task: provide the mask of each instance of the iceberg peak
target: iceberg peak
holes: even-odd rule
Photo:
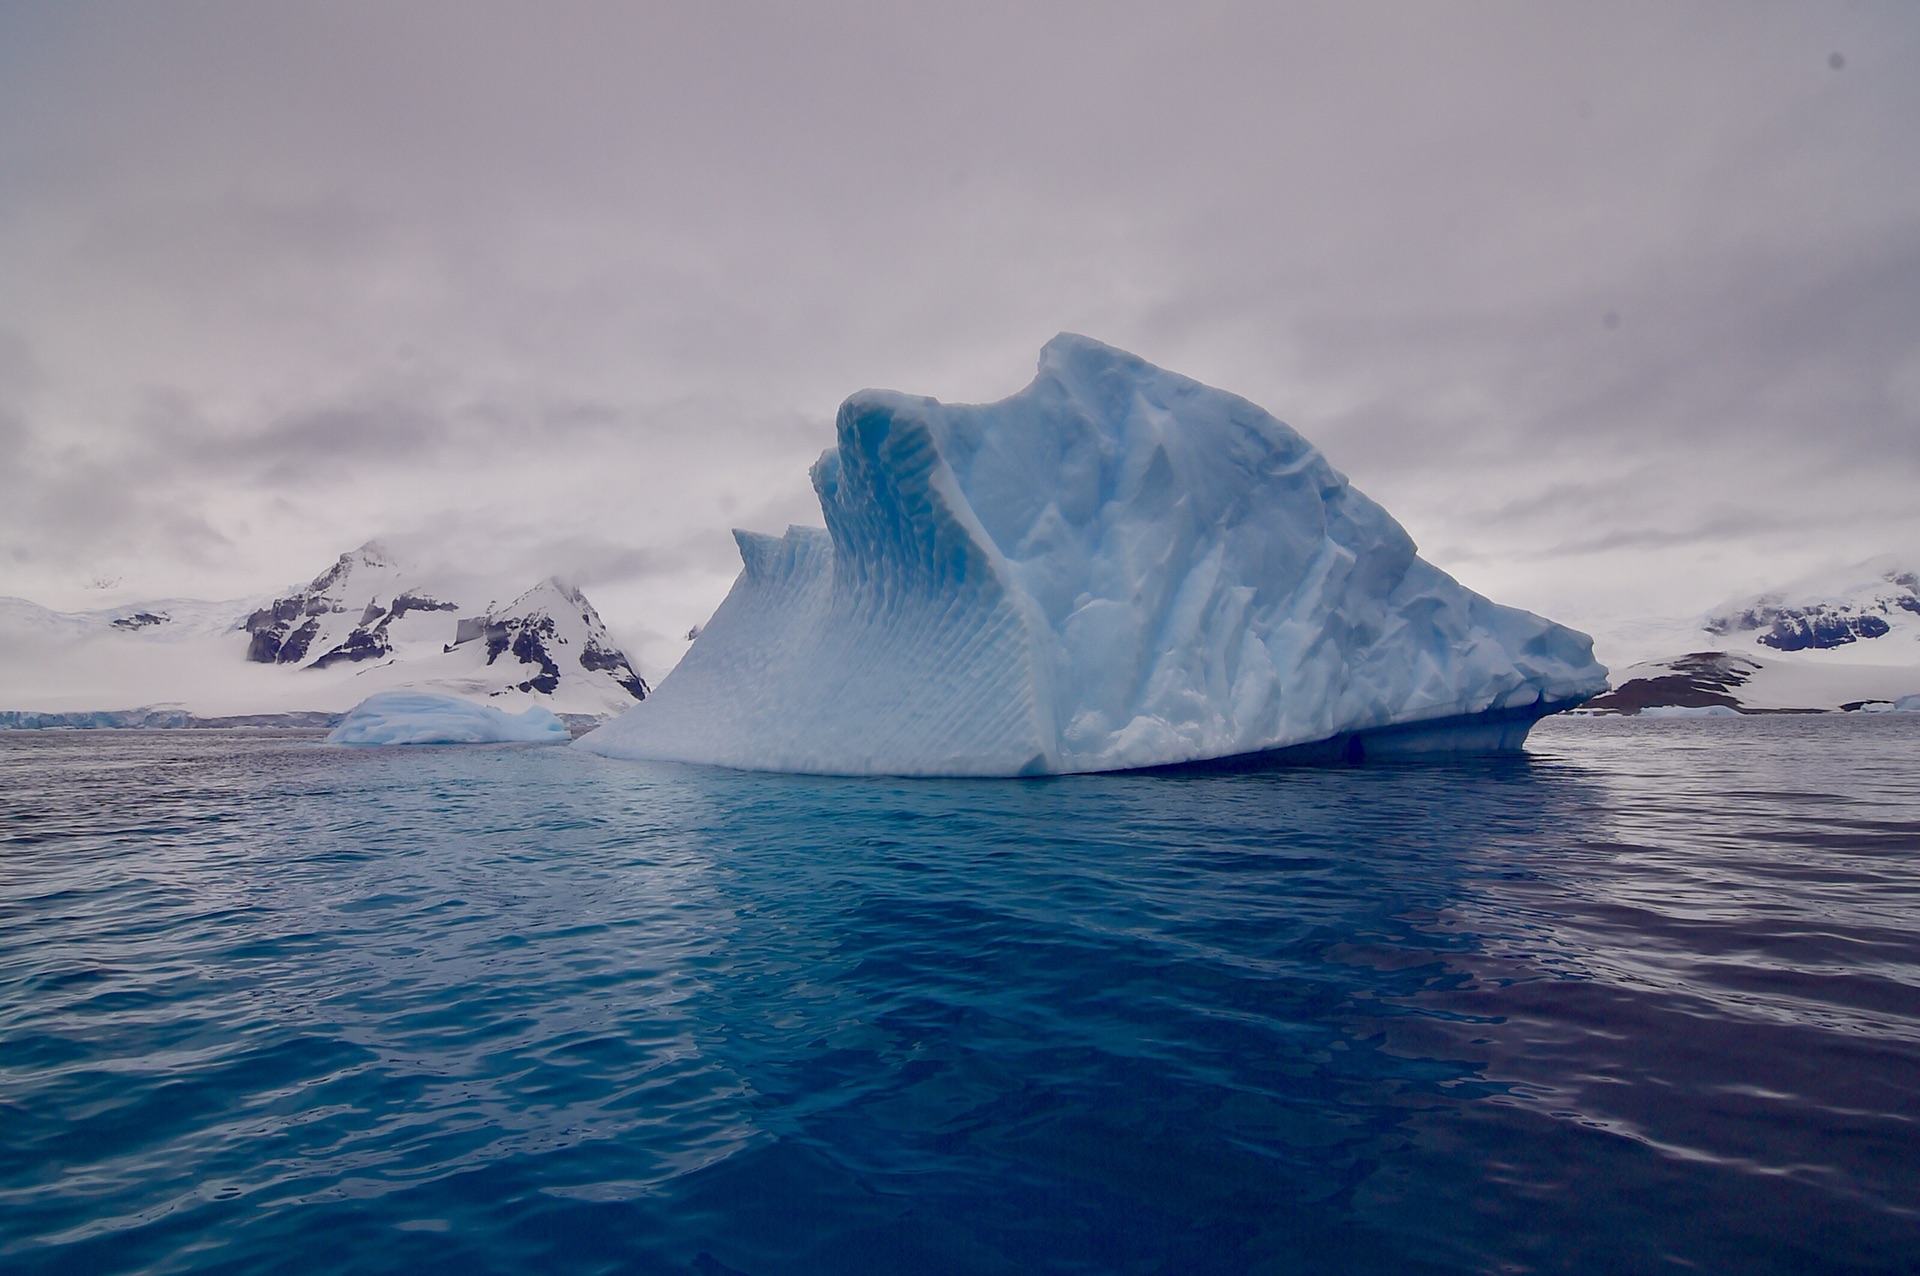
[[[1476,595],[1417,557],[1412,539],[1300,435],[1254,404],[1080,335],[1060,334],[1043,348],[1033,383],[997,404],[955,405],[879,389],[856,392],[839,409],[836,443],[811,470],[826,526],[773,536],[737,532],[745,568],[728,598],[654,696],[580,742],[594,751],[762,769],[862,774],[1003,775],[1130,769],[1238,757],[1428,722],[1520,722],[1497,739],[1512,747],[1535,717],[1582,701],[1607,685],[1586,636]]]

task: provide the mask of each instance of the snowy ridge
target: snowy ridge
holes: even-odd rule
[[[406,571],[375,541],[340,557],[338,561],[303,590],[296,590],[251,613],[242,624],[250,636],[247,659],[261,663],[289,664],[319,669],[340,663],[374,660],[392,654],[397,644],[445,628],[431,622],[434,613],[459,611],[459,603],[438,600],[429,590],[408,583]]]
[[[1885,556],[1837,572],[1806,578],[1779,589],[1726,603],[1689,624],[1676,626],[1669,642],[1693,645],[1689,654],[1639,662],[1622,671],[1618,687],[1589,703],[1593,711],[1635,714],[1653,709],[1721,707],[1738,712],[1798,712],[1878,709],[1920,692],[1920,575],[1903,559]]]
[[[0,599],[0,709],[12,713],[0,725],[144,722],[154,719],[144,706],[193,720],[294,713],[338,713],[379,691],[421,690],[488,700],[514,710],[534,705],[571,717],[607,718],[646,696],[649,690],[581,592],[551,577],[504,603],[467,604],[473,590],[463,584],[420,573],[374,541],[346,554],[308,583],[256,603],[168,600],[64,614],[19,599]]]
[[[250,613],[242,625],[250,636],[246,658],[257,663],[293,665],[307,672],[353,666],[353,690],[363,697],[375,691],[409,689],[508,699],[536,698],[545,708],[606,715],[645,697],[649,689],[608,636],[598,614],[578,590],[549,577],[502,607],[490,602],[479,614],[468,614],[447,588],[423,579],[376,542],[370,542],[340,559],[303,589],[297,589]]]
[[[857,393],[840,408],[837,444],[812,469],[827,529],[791,529],[781,538],[736,532],[745,566],[731,594],[654,697],[578,743],[597,752],[792,772],[1000,775],[1110,770],[1231,757],[1391,726],[1488,714],[1533,716],[1582,701],[1607,685],[1586,636],[1477,596],[1416,556],[1413,542],[1385,511],[1357,491],[1301,436],[1253,404],[1080,336],[1049,342],[1032,385],[995,405],[953,405],[880,390]]]
[[[1889,555],[1854,566],[1836,578],[1806,578],[1787,587],[1718,607],[1701,621],[1704,632],[1732,648],[1758,654],[1821,653],[1823,657],[1874,663],[1920,663],[1920,572]]]
[[[488,667],[511,655],[528,675],[511,689],[552,696],[570,674],[577,683],[583,674],[602,676],[595,681],[610,681],[634,700],[644,700],[649,689],[620,650],[613,645],[597,612],[580,591],[551,576],[500,609],[490,609],[485,615],[461,621],[456,627],[454,641],[443,649],[450,654],[469,641],[482,640]]]

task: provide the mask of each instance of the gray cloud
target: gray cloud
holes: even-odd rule
[[[1579,595],[1625,612],[1705,601],[1834,556],[1920,546],[1910,493],[1920,470],[1919,20],[1909,6],[1125,5],[489,7],[347,4],[304,10],[246,5],[0,10],[0,591],[51,597],[108,567],[154,589],[239,592],[300,577],[372,533],[406,533],[427,554],[570,572],[621,596],[634,628],[671,635],[712,608],[733,571],[727,528],[813,516],[805,473],[844,394],[872,384],[975,400],[1016,390],[1055,330],[1080,330],[1251,397],[1301,429],[1468,581],[1542,607]]]
[[[341,470],[350,475],[358,466],[402,464],[435,454],[448,435],[445,423],[402,401],[318,406],[297,410],[271,423],[263,430],[234,440],[199,444],[196,460],[209,469],[224,467],[251,469],[254,480],[272,486],[294,485],[315,466]]]

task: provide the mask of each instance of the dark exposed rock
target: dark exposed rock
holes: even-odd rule
[[[1764,595],[1737,609],[1708,618],[1705,631],[1720,636],[1749,632],[1756,643],[1782,653],[1827,650],[1886,636],[1894,629],[1888,618],[1898,619],[1900,612],[1920,615],[1920,573],[1894,568],[1880,573],[1881,584],[1847,590],[1846,597],[1823,600],[1792,597],[1779,593]]]
[[[554,626],[550,617],[542,617],[534,624],[521,626],[513,637],[511,652],[524,664],[537,664],[543,672],[518,685],[520,690],[550,694],[559,687],[560,669],[549,653],[547,644],[541,639],[553,637]]]
[[[334,565],[313,579],[309,586],[309,592],[316,594],[321,593],[344,580],[351,571],[353,564],[353,555],[349,553],[341,555]]]
[[[251,613],[241,626],[251,635],[247,659],[264,663],[297,664],[303,662],[321,627],[317,618],[348,612],[348,606],[337,594],[357,566],[386,567],[386,551],[371,543],[342,556],[326,571],[315,577],[308,586]],[[364,660],[391,650],[383,631],[384,625],[411,610],[452,610],[456,607],[421,595],[401,595],[390,608],[383,607],[377,597],[369,598],[361,609],[358,624],[348,638],[323,654],[313,667],[321,667],[344,660]]]
[[[1740,702],[1729,692],[1747,682],[1758,665],[1742,657],[1720,652],[1695,652],[1668,662],[1672,673],[1651,677],[1633,679],[1612,690],[1590,700],[1583,707],[1594,710],[1633,715],[1646,708],[1661,707],[1703,708],[1717,706],[1740,709]]]
[[[342,662],[357,662],[384,657],[393,651],[383,624],[370,628],[356,628],[345,641],[319,657],[308,667],[314,669],[326,668]]]
[[[308,619],[285,640],[279,647],[276,655],[272,658],[275,663],[297,664],[305,658],[309,647],[320,628],[318,619]]]
[[[516,686],[519,690],[550,694],[558,688],[561,670],[548,648],[558,632],[551,616],[539,614],[526,617],[512,616],[500,619],[489,619],[486,631],[487,664],[492,665],[501,655],[510,653],[522,663],[537,666],[541,672]]]
[[[128,631],[136,631],[143,628],[169,623],[171,618],[167,614],[139,611],[127,616],[114,619],[111,623],[113,628]]]
[[[443,648],[449,652],[468,642],[484,639],[489,666],[506,654],[540,670],[516,689],[550,694],[564,675],[566,653],[558,649],[567,645],[553,616],[540,609],[521,614],[497,614],[458,619],[454,641]],[[588,632],[577,663],[585,671],[607,673],[637,701],[646,698],[651,689],[632,667],[626,655],[607,641],[603,623],[586,599],[575,590],[559,586],[563,597],[580,609],[580,619]]]
[[[582,668],[591,672],[606,672],[637,701],[646,699],[651,689],[632,667],[624,653],[611,645],[601,618],[582,593],[555,580],[555,584],[572,604],[577,607],[588,636],[578,660]]]
[[[457,604],[443,603],[424,595],[404,593],[395,599],[391,610],[384,610],[375,602],[370,602],[363,613],[360,625],[341,643],[318,658],[308,667],[318,669],[344,662],[357,662],[385,657],[393,652],[387,626],[412,611],[457,611]]]
[[[394,600],[390,613],[391,619],[397,620],[410,612],[419,611],[449,612],[458,610],[458,603],[442,602],[425,595],[408,592],[402,594]]]
[[[243,626],[250,632],[257,633],[272,626],[288,624],[302,615],[307,600],[302,596],[297,595],[276,600],[267,607],[250,613]]]
[[[1886,635],[1890,628],[1884,618],[1871,614],[1852,614],[1820,607],[1801,613],[1782,613],[1777,615],[1768,631],[1756,639],[1762,645],[1785,652],[1813,649],[1829,649],[1852,643],[1863,638],[1870,639]]]
[[[1764,603],[1730,615],[1713,617],[1705,625],[1706,631],[1717,636],[1763,630],[1754,641],[1782,652],[1829,649],[1886,635],[1891,628],[1881,614],[1848,606],[1813,605],[1802,608],[1788,608]],[[1904,596],[1890,601],[1903,609],[1920,612],[1920,599]],[[1878,605],[1883,612],[1887,603],[1883,601]]]
[[[242,627],[252,635],[247,658],[251,661],[266,663],[297,663],[303,659],[312,640],[319,630],[318,616],[328,614],[335,609],[327,600],[294,595],[251,613]],[[296,629],[293,623],[303,617],[308,619]]]
[[[607,672],[638,701],[645,699],[652,689],[632,668],[624,652],[600,646],[597,640],[590,639],[580,658],[580,664],[586,670]]]
[[[459,604],[396,583],[388,554],[372,543],[342,557],[307,586],[251,613],[242,626],[250,635],[247,658],[259,663],[306,664],[316,649],[322,653],[306,667],[324,669],[341,664],[386,659],[396,654],[395,633],[411,640],[420,630],[392,631],[392,625],[415,612],[459,612]],[[608,676],[635,700],[646,698],[651,689],[607,636],[602,622],[581,593],[553,578],[523,594],[505,609],[490,607],[487,614],[455,618],[453,640],[441,646],[445,653],[477,640],[485,644],[486,664],[503,666],[502,673],[517,679],[508,688],[552,696],[577,668],[587,674]],[[357,616],[357,623],[340,639],[344,624],[330,616]],[[387,604],[372,589],[401,589]],[[382,569],[370,577],[353,575],[361,566]],[[573,610],[577,610],[585,634],[573,627]]]
[[[263,663],[278,663],[294,622],[304,614],[308,600],[301,595],[276,600],[267,607],[256,610],[243,622],[243,627],[251,636],[247,658],[251,661]]]

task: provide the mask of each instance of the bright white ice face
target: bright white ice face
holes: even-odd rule
[[[1238,755],[1407,722],[1568,707],[1606,687],[1586,636],[1474,595],[1416,556],[1411,539],[1385,511],[1350,486],[1305,439],[1254,405],[1079,336],[1062,335],[1045,347],[1034,383],[999,404],[958,406],[881,391],[856,394],[841,407],[837,444],[813,468],[827,531],[792,529],[781,539],[737,532],[746,566],[728,599],[654,697],[582,742],[594,751],[768,769],[850,773],[1013,775],[1132,768]]]

